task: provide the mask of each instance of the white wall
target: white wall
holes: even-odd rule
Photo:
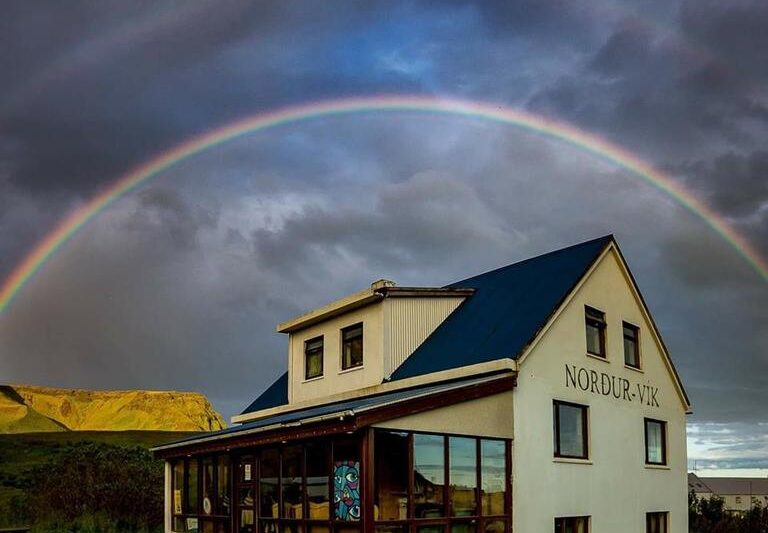
[[[348,391],[380,384],[383,379],[383,305],[378,302],[334,318],[291,334],[289,340],[289,402],[293,403],[313,400]],[[359,322],[363,322],[363,365],[352,369],[342,370],[341,363],[341,329]],[[324,335],[324,372],[322,377],[305,381],[304,342],[320,335]]]
[[[679,533],[687,532],[687,498],[685,408],[639,304],[630,291],[615,252],[610,251],[529,354],[519,362],[518,386],[514,393],[515,426],[513,503],[514,529],[522,533],[552,531],[555,516],[591,516],[591,533],[641,533],[645,531],[645,512],[670,511],[670,532]],[[553,455],[553,398],[589,406],[590,457],[588,461],[560,462]],[[587,391],[566,386],[565,364],[629,381],[634,394],[638,385],[658,386],[658,407],[640,403],[639,398],[605,396],[590,384]],[[645,465],[644,417],[667,420],[668,468],[653,468]],[[587,356],[584,325],[584,304],[605,311],[607,323],[607,361]],[[640,327],[642,372],[624,367],[622,319]]]
[[[449,406],[376,424],[377,427],[407,431],[418,431],[502,438],[513,438],[514,430],[512,406],[513,402],[513,390],[494,395]]]

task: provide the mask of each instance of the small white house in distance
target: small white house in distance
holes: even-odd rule
[[[510,265],[442,287],[399,287],[387,280],[278,325],[278,331],[288,335],[287,370],[223,430],[157,447],[155,453],[166,460],[166,530],[178,532],[255,533],[568,533],[683,533],[687,531],[686,420],[690,403],[650,313],[612,235]]]
[[[768,478],[722,477],[699,477],[695,474],[689,472],[688,477],[689,489],[694,491],[698,499],[708,499],[714,496],[724,499],[724,508],[729,512],[741,514],[746,512],[758,505],[762,507],[768,506]]]

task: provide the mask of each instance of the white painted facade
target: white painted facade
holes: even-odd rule
[[[557,517],[589,517],[589,533],[641,533],[646,531],[646,513],[668,512],[668,532],[687,532],[686,414],[691,410],[685,393],[655,326],[615,243],[611,241],[531,342],[516,359],[501,359],[390,382],[386,379],[471,294],[440,293],[441,289],[400,289],[380,292],[380,284],[279,325],[278,330],[289,334],[288,365],[288,403],[235,417],[232,422],[250,422],[310,407],[480,375],[496,374],[517,377],[515,389],[374,423],[373,428],[505,439],[511,440],[512,531],[520,533],[550,532]],[[588,456],[584,459],[557,458],[554,449],[553,401],[562,401],[587,407]],[[341,369],[341,329],[357,323],[363,323],[363,366],[346,370]],[[645,418],[666,423],[666,465],[646,465]],[[605,313],[605,359],[588,354],[585,327],[585,305]],[[322,335],[324,340],[323,376],[305,380],[304,342]],[[625,365],[623,322],[639,327],[640,368]]]

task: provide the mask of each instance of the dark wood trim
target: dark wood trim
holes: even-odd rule
[[[414,484],[415,471],[414,450],[414,442],[413,433],[409,431],[407,440],[408,444],[408,503],[407,518],[411,519],[415,517]]]
[[[665,421],[646,417],[644,420],[645,454],[645,464],[655,466],[665,466],[668,464],[667,449],[667,422]],[[649,454],[648,427],[648,422],[659,424],[661,428],[662,462],[654,462],[650,461]]]
[[[627,358],[626,349],[624,352],[624,364],[632,368],[641,369],[642,363],[640,352],[640,327],[625,321],[622,321],[622,339],[627,341],[627,336],[623,329],[629,329],[634,332],[634,353],[636,364],[634,364],[627,362]]]
[[[284,440],[304,440],[344,433],[354,432],[362,428],[381,422],[427,411],[512,390],[516,385],[516,374],[502,376],[497,379],[465,386],[443,392],[430,394],[424,397],[397,402],[363,412],[353,417],[349,416],[342,420],[337,419],[305,425],[288,427],[247,435],[239,435],[235,432],[232,437],[203,442],[192,443],[171,448],[154,451],[155,456],[162,459],[227,451],[232,449],[278,443]]]
[[[303,358],[304,356],[304,379],[307,380],[318,378],[324,376],[324,362],[325,350],[324,335],[320,335],[315,337],[305,340],[303,345],[304,349]],[[318,339],[321,343],[320,350],[321,367],[320,365],[320,373],[312,376],[309,375],[309,367],[308,362],[309,362],[307,346],[311,343],[318,341]]]
[[[314,424],[310,426],[288,427],[266,432],[242,436],[235,435],[231,438],[199,443],[191,443],[187,446],[182,446],[161,450],[154,451],[156,457],[164,459],[186,455],[197,455],[218,452],[228,452],[235,449],[280,443],[285,440],[306,440],[355,431],[357,427],[352,417],[347,417],[342,421],[338,421],[328,424]]]
[[[374,495],[375,441],[373,429],[369,427],[365,431],[362,438],[361,463],[362,474],[361,479],[361,524],[365,531],[373,531],[374,515],[374,505],[375,495]]]
[[[364,365],[365,354],[364,345],[365,334],[364,327],[364,322],[360,321],[340,329],[339,338],[341,351],[340,355],[341,361],[341,369],[342,371],[360,367]],[[345,344],[345,335],[348,331],[360,328],[360,335],[359,335],[361,346],[361,360],[359,364],[350,364],[349,366],[345,366],[344,356]]]
[[[558,458],[589,459],[589,406],[566,401],[556,400],[556,398],[553,402],[554,436],[554,456]],[[562,453],[560,447],[560,415],[558,407],[562,405],[581,409],[582,424],[583,428],[582,435],[582,444],[585,455],[570,455]]]
[[[411,415],[492,395],[511,390],[516,386],[516,375],[502,377],[492,381],[478,383],[411,400],[383,406],[374,410],[361,413],[356,417],[357,425],[362,427],[393,419]]]
[[[395,286],[391,287],[383,287],[374,291],[380,294],[390,297],[467,297],[472,296],[475,292],[475,288],[440,288],[418,287],[402,287]]]
[[[589,346],[587,346],[587,353],[596,357],[607,358],[606,342],[607,326],[606,313],[589,305],[585,305],[585,327],[588,325],[597,328],[600,346],[600,353],[596,353],[589,350]]]

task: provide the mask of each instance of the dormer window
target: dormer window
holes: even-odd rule
[[[342,344],[342,370],[363,366],[363,323],[358,323],[341,330]]]
[[[323,376],[323,335],[315,338],[305,341],[305,378],[306,380]]]

